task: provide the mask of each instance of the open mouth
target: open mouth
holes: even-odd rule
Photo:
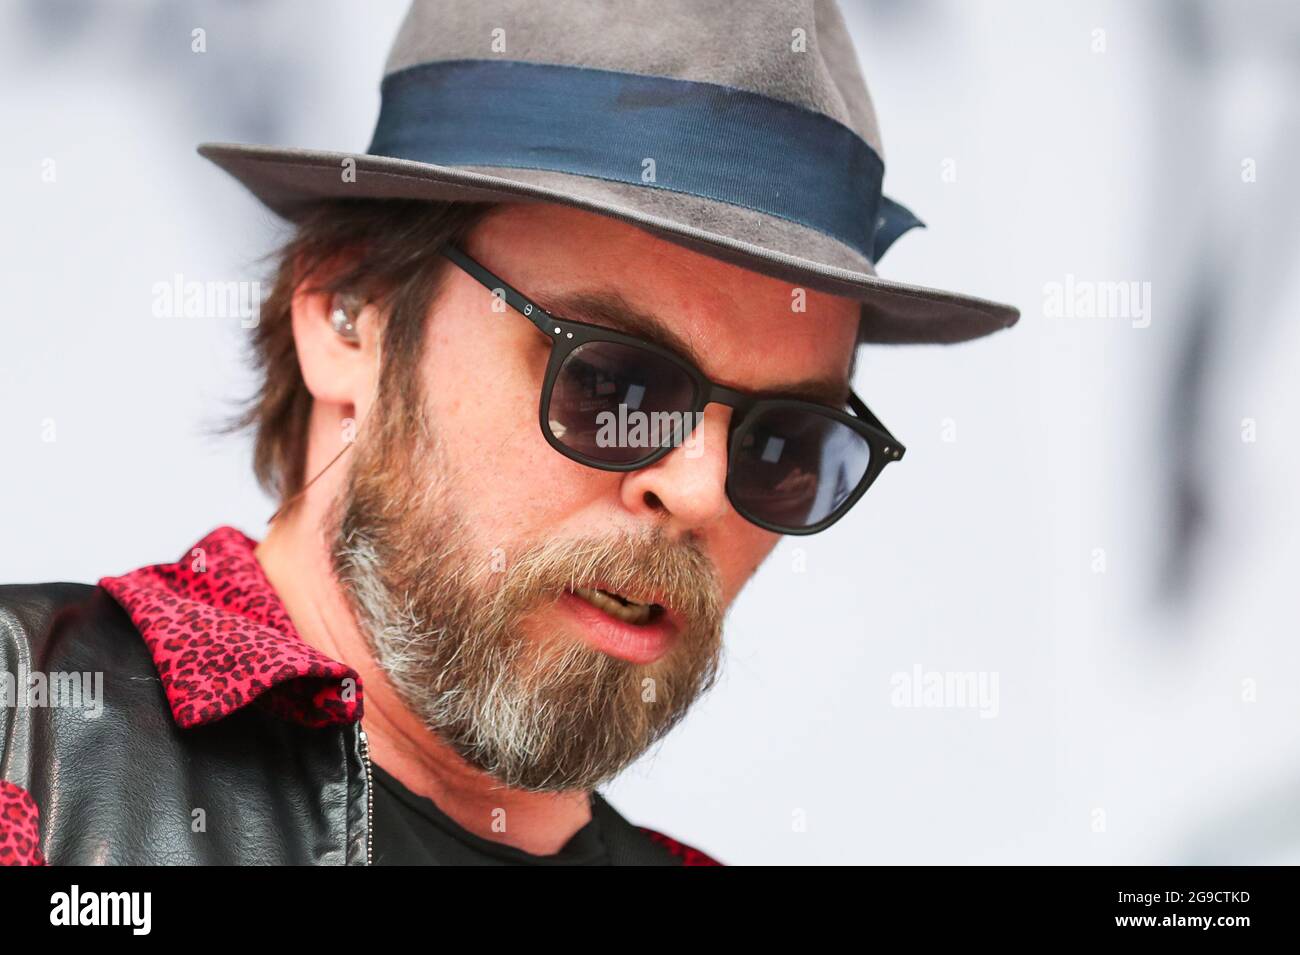
[[[640,626],[655,622],[662,618],[665,612],[664,607],[656,603],[646,603],[635,601],[620,594],[600,589],[577,587],[571,593],[612,617],[625,623]]]

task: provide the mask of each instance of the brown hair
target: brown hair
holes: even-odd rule
[[[303,489],[311,400],[298,363],[291,318],[293,295],[306,282],[308,291],[330,293],[347,292],[378,306],[383,317],[381,386],[385,392],[414,372],[424,338],[425,320],[438,281],[448,263],[437,252],[445,243],[461,241],[492,207],[488,204],[382,200],[325,201],[304,211],[291,238],[276,254],[278,262],[273,288],[263,307],[251,343],[253,364],[262,381],[231,426],[254,429],[253,469],[261,486],[282,504]]]

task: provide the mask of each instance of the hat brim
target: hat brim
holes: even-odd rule
[[[275,214],[292,221],[307,207],[322,200],[376,198],[489,202],[551,202],[580,208],[633,224],[688,248],[789,282],[862,301],[861,341],[885,343],[954,343],[973,339],[1013,325],[1020,315],[1016,307],[966,295],[884,279],[876,275],[870,261],[836,240],[797,223],[725,203],[667,190],[538,169],[442,166],[367,154],[206,142],[197,151],[239,181]]]

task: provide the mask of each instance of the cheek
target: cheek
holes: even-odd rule
[[[733,513],[718,529],[709,543],[709,553],[722,578],[724,605],[729,606],[779,541],[780,537],[751,524],[743,518]]]
[[[453,323],[431,337],[422,370],[429,422],[452,470],[458,501],[485,540],[536,540],[546,537],[599,497],[617,494],[618,476],[580,466],[557,453],[545,440],[538,422],[540,390],[550,349],[544,339],[519,336],[497,324],[513,316],[488,318],[488,326],[458,330]]]

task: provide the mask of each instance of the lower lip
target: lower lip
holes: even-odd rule
[[[644,625],[629,624],[613,617],[572,593],[566,593],[559,603],[576,617],[582,626],[583,634],[587,642],[608,655],[637,664],[652,664],[667,652],[677,632],[666,614],[661,613],[658,618]]]

